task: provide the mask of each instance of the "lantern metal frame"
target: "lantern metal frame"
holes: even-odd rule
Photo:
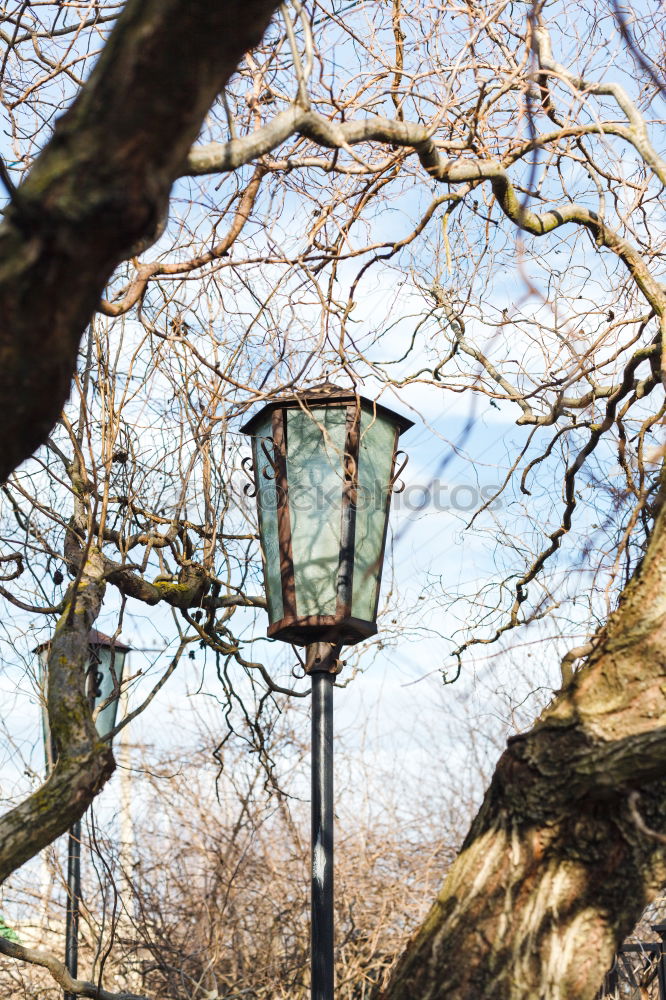
[[[381,574],[385,551],[391,495],[407,458],[396,471],[396,461],[399,455],[398,440],[401,434],[413,426],[413,422],[376,401],[326,382],[309,390],[274,398],[241,427],[242,432],[253,436],[253,457],[252,466],[254,491],[257,495],[260,536],[264,534],[260,485],[257,481],[258,463],[257,449],[261,448],[270,465],[275,483],[277,524],[283,614],[280,619],[270,624],[267,631],[268,637],[303,646],[318,642],[353,645],[377,633],[376,619],[380,594]],[[342,458],[340,563],[338,569],[335,614],[298,615],[289,503],[287,417],[289,410],[300,409],[312,416],[312,410],[320,407],[345,409],[345,446]],[[394,426],[392,473],[384,501],[384,522],[382,543],[378,558],[376,595],[371,620],[361,619],[352,615],[352,595],[356,540],[355,531],[357,497],[359,488],[359,454],[361,443],[361,416],[364,411],[375,418],[385,416]],[[255,432],[271,415],[271,437],[258,438]],[[243,462],[244,471],[250,476],[248,459]],[[262,548],[262,557],[266,569],[266,557]]]

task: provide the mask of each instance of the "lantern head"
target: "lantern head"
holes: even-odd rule
[[[96,728],[101,738],[109,735],[115,727],[125,657],[131,647],[96,630],[91,630],[89,637],[89,660],[86,672],[86,690],[93,709],[103,706],[96,719]],[[47,770],[51,770],[55,760],[55,755],[50,733],[46,703],[42,715],[44,741]],[[46,688],[47,667],[50,644],[45,642],[35,650],[39,657],[40,675],[43,687]]]
[[[254,485],[257,498],[260,539],[269,617],[268,636],[299,645],[321,642],[352,645],[376,633],[378,603],[391,493],[394,487],[398,437],[414,423],[373,400],[326,382],[302,393],[275,398],[241,428],[252,437]]]

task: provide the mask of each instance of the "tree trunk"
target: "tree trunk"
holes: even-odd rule
[[[57,123],[53,135],[8,209],[0,233],[0,482],[45,441],[69,394],[80,338],[116,265],[129,254],[138,241],[153,234],[166,209],[171,185],[184,167],[187,154],[214,99],[227,82],[245,52],[258,43],[278,2],[273,0],[128,0],[88,82],[66,114]]]
[[[58,622],[48,655],[47,699],[50,729],[56,750],[56,762],[47,779],[34,793],[16,807],[0,817],[0,884],[21,865],[62,834],[78,819],[113,772],[115,765],[110,745],[101,741],[94,724],[85,686],[90,653],[89,632],[99,613],[105,591],[104,562],[99,552],[91,546],[80,572],[79,579],[70,585],[63,614]]]
[[[593,1000],[616,949],[666,881],[666,521],[663,504],[666,493],[666,479],[662,473],[661,508],[643,562],[622,595],[618,608],[594,642],[595,650],[528,732],[511,739],[498,764],[482,806],[434,905],[398,963],[382,1000]]]

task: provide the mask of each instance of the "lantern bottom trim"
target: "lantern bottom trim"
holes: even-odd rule
[[[342,618],[335,615],[316,615],[318,616],[285,617],[268,626],[267,637],[303,646],[316,642],[328,642],[344,645],[353,645],[376,634],[377,628],[376,623],[350,616]]]

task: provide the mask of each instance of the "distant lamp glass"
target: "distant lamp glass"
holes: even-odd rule
[[[96,728],[101,737],[106,736],[115,729],[121,684],[126,656],[131,647],[96,630],[91,630],[89,640],[89,660],[86,672],[86,688],[93,710],[103,706],[96,718]],[[42,712],[42,723],[47,771],[51,770],[55,761],[54,749],[51,738],[46,705],[46,689],[47,667],[50,643],[44,643],[35,650],[39,657],[40,681],[44,694],[44,706]]]

